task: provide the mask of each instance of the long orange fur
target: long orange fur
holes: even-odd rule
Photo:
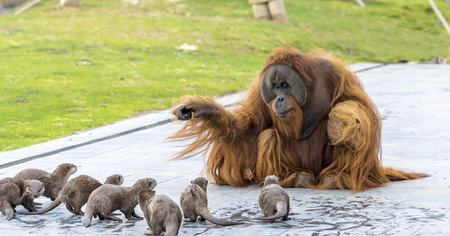
[[[261,184],[265,177],[273,174],[279,177],[283,186],[293,187],[298,173],[307,173],[313,176],[314,181],[306,187],[323,189],[338,188],[359,191],[377,187],[391,180],[401,180],[421,178],[428,175],[417,173],[409,173],[389,168],[383,168],[380,161],[381,155],[381,120],[374,104],[365,92],[355,74],[348,70],[340,60],[322,51],[303,53],[290,47],[282,47],[277,49],[269,56],[263,69],[248,89],[246,96],[233,111],[229,111],[212,99],[198,96],[183,96],[174,107],[185,106],[194,112],[207,111],[208,115],[191,119],[179,130],[168,138],[172,140],[194,139],[195,140],[174,158],[187,158],[200,153],[208,154],[206,170],[215,183],[220,185],[245,186],[252,183]],[[323,92],[333,96],[329,105],[329,113],[321,119],[311,136],[303,140],[298,139],[303,123],[303,111],[292,96],[288,99],[294,110],[281,119],[272,112],[271,105],[263,101],[260,90],[260,83],[265,70],[272,64],[284,64],[294,69],[300,76],[307,87],[311,85],[318,76],[331,80],[332,89]],[[335,180],[331,183],[327,181],[330,177]]]

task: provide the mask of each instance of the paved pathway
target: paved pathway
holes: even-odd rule
[[[179,235],[335,235],[339,234],[366,235],[450,235],[450,65],[397,64],[389,65],[367,64],[355,64],[350,67],[357,72],[367,91],[377,104],[383,119],[383,165],[414,171],[427,173],[432,176],[425,179],[392,183],[369,191],[353,194],[348,191],[335,190],[325,191],[306,189],[287,189],[291,197],[291,215],[289,221],[278,221],[272,224],[250,220],[261,215],[257,203],[260,188],[255,186],[243,188],[209,185],[209,203],[212,213],[218,217],[230,219],[241,219],[249,223],[230,227],[219,227],[207,222],[184,223]],[[190,180],[200,175],[203,165],[202,157],[178,161],[168,161],[170,157],[181,150],[180,143],[165,142],[164,138],[180,128],[180,124],[166,121],[171,117],[166,110],[45,143],[13,151],[0,153],[0,178],[12,176],[21,169],[32,167],[44,169],[51,172],[59,163],[70,162],[78,165],[78,172],[73,175],[88,174],[102,181],[110,174],[119,173],[125,176],[124,186],[129,186],[139,178],[152,177],[158,181],[157,192],[167,194],[178,203],[180,193]],[[0,214],[0,231],[2,235],[38,234],[57,235],[102,234],[141,235],[148,231],[145,221],[125,221],[121,224],[108,221],[96,222],[89,228],[84,228],[80,216],[73,216],[61,205],[50,213],[38,216],[17,215],[9,222]],[[229,105],[239,100],[242,94],[236,94],[219,99],[222,104]],[[36,200],[48,205],[49,199],[40,198]],[[137,206],[137,214],[143,215]],[[22,212],[23,207],[16,207]]]

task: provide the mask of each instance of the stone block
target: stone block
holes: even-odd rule
[[[79,0],[60,0],[60,6],[63,7],[78,7],[79,5]]]

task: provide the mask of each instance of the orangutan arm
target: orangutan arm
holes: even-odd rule
[[[239,140],[246,138],[251,138],[255,140],[260,131],[258,131],[258,124],[257,115],[252,113],[250,108],[249,110],[244,106],[232,111],[228,111],[221,105],[217,103],[212,99],[199,96],[185,96],[180,99],[180,103],[171,110],[178,120],[187,121],[184,126],[169,138],[173,140],[183,140],[193,138],[197,139],[191,145],[176,158],[180,158],[187,154],[192,152],[206,145],[210,145],[217,141],[234,146],[243,145]]]
[[[175,159],[192,157],[197,154],[209,152],[207,164],[207,172],[213,179],[216,184],[229,184],[235,186],[244,186],[253,181],[253,169],[255,165],[257,154],[257,138],[260,132],[261,127],[265,124],[254,111],[256,106],[250,106],[251,102],[240,104],[240,107],[232,111],[228,111],[221,105],[217,103],[212,99],[198,96],[186,96],[181,98],[179,105],[175,105],[172,111],[178,120],[182,120],[187,121],[182,128],[168,138],[174,140],[180,140],[195,139],[186,148],[175,157]]]
[[[229,129],[231,124],[233,123],[233,117],[230,112],[225,110],[223,106],[215,102],[213,99],[199,96],[186,96],[181,98],[180,104],[174,106],[173,113],[178,120],[185,120],[190,122],[185,126],[190,126],[192,132],[194,127],[196,127],[196,134],[202,133],[208,130],[212,135],[224,138],[231,134]]]

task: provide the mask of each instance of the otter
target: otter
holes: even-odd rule
[[[43,194],[44,190],[44,184],[37,180],[24,180],[17,178],[5,178],[0,181],[0,211],[6,216],[8,221],[14,217],[14,209],[17,205],[21,204],[30,211],[36,210],[33,204],[33,199],[39,197]]]
[[[120,210],[128,220],[139,220],[144,218],[136,215],[134,209],[138,203],[138,191],[145,189],[153,189],[157,184],[155,180],[151,178],[146,178],[140,179],[131,187],[124,187],[108,184],[103,185],[94,190],[91,194],[88,199],[84,216],[83,222],[86,227],[90,227],[92,218],[99,216],[100,219],[107,219],[115,221],[122,222],[120,218],[113,216],[111,213],[116,210]]]
[[[138,201],[141,209],[144,215],[144,217],[153,234],[158,235],[162,232],[160,231],[165,231],[165,236],[173,236],[177,235],[182,221],[182,214],[179,206],[168,196],[163,194],[155,195],[155,191],[152,189],[145,189],[138,192]]]
[[[25,169],[16,174],[15,177],[22,179],[27,180],[33,179],[41,181],[45,187],[44,196],[50,198],[53,202],[57,198],[59,191],[63,188],[67,181],[70,176],[77,171],[77,167],[73,164],[68,163],[64,163],[59,165],[51,174],[45,171],[38,169],[33,168]]]
[[[81,208],[88,200],[90,194],[96,189],[102,185],[99,181],[89,176],[85,175],[81,175],[68,181],[59,193],[57,198],[45,209],[41,211],[35,212],[22,212],[21,214],[33,215],[38,214],[42,214],[51,211],[62,203],[66,203],[66,207],[72,214],[85,215]],[[121,185],[124,179],[122,175],[118,174],[114,174],[116,175],[109,176],[104,183],[105,184]]]
[[[201,220],[205,219],[213,223],[224,226],[234,225],[241,224],[236,222],[231,222],[216,218],[210,213],[208,209],[207,196],[207,186],[208,182],[206,178],[200,177],[192,181],[191,180],[191,184],[186,187],[182,193],[180,198],[180,202],[184,217],[189,219],[189,221],[194,222],[196,221],[198,216],[201,216]]]
[[[256,218],[259,220],[272,220],[272,222],[279,218],[283,217],[283,221],[288,219],[290,203],[289,196],[285,190],[280,186],[279,181],[277,177],[273,175],[268,175],[264,180],[264,186],[260,193],[259,200],[259,205],[263,212],[265,217]]]

